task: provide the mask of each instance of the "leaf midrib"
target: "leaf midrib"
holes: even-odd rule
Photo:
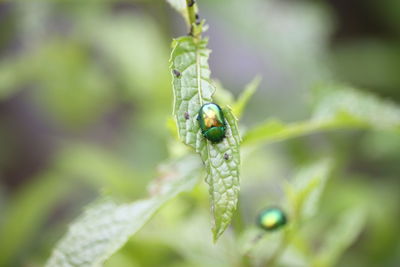
[[[203,98],[201,82],[202,77],[201,74],[200,55],[200,48],[197,41],[195,40],[194,40],[196,48],[196,70],[197,86],[199,99],[200,109],[203,105]],[[210,145],[207,140],[204,140],[205,144],[206,142],[207,158],[209,159],[211,158],[210,151]],[[208,160],[208,164],[211,164],[211,162],[212,161]]]

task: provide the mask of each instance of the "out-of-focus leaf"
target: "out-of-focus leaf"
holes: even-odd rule
[[[101,114],[107,109],[111,95],[111,84],[101,68],[93,62],[87,50],[83,49],[73,42],[63,41],[52,41],[44,45],[31,51],[24,52],[22,57],[21,55],[0,65],[0,98],[4,98],[9,96],[13,93],[29,84],[34,85],[33,95],[39,106],[53,118],[59,120],[68,125],[76,126],[94,119]]]
[[[24,80],[26,79],[25,75],[25,71],[22,67],[18,58],[13,60],[4,60],[0,65],[0,99],[4,99],[12,95],[19,88],[20,84],[19,80]]]
[[[232,92],[223,87],[222,83],[218,80],[213,80],[213,84],[214,84],[216,88],[213,98],[217,104],[218,103],[221,106],[230,106],[232,107],[235,101]]]
[[[136,105],[141,105],[143,109],[149,106],[153,109],[161,107],[169,107],[167,99],[171,100],[167,85],[169,81],[168,66],[168,62],[169,52],[167,46],[167,41],[163,39],[160,30],[156,21],[150,17],[142,13],[138,13],[133,16],[121,15],[123,16],[109,16],[95,17],[93,22],[88,24],[86,29],[80,33],[85,40],[97,48],[113,68],[112,75],[123,85],[113,89],[122,89],[126,98],[134,98],[142,100],[151,101],[153,105],[148,105],[147,103],[135,102]],[[142,30],[146,27],[146,31]]]
[[[40,64],[31,75],[36,75],[41,89],[37,91],[37,99],[39,104],[45,103],[47,110],[53,117],[73,126],[83,124],[96,118],[111,106],[112,92],[112,84],[102,69],[92,61],[88,50],[83,49],[74,43],[61,41],[55,42],[40,54],[39,62],[45,62],[45,64]]]
[[[248,131],[243,138],[243,144],[269,143],[288,139],[329,130],[348,129],[367,129],[388,130],[400,132],[400,108],[391,102],[382,100],[371,94],[362,92],[349,88],[340,88],[329,88],[321,92],[317,99],[317,103],[311,120],[297,123],[285,124],[277,120],[270,120]]]
[[[237,100],[232,107],[233,113],[237,118],[240,118],[247,104],[256,91],[260,84],[262,80],[260,76],[256,76],[245,88],[244,90],[239,96]]]
[[[198,161],[192,157],[188,157],[183,160],[174,163],[165,169],[165,173],[161,177],[153,186],[153,197],[126,204],[119,204],[115,201],[111,199],[103,199],[88,208],[83,215],[74,222],[70,227],[68,232],[59,243],[54,250],[46,266],[99,266],[124,244],[135,232],[139,230],[164,203],[183,191],[191,189],[198,182],[199,165]]]
[[[165,218],[171,215],[171,211],[166,210],[164,209],[158,214],[154,221],[154,225],[147,227],[140,233],[143,240],[156,240],[163,243],[173,248],[184,258],[185,262],[182,266],[189,266],[198,267],[203,266],[218,267],[239,266],[241,256],[238,250],[237,243],[232,232],[228,232],[214,245],[212,241],[212,235],[206,230],[209,225],[207,210],[197,210],[188,216],[179,217],[173,221],[169,221]],[[170,207],[169,202],[167,209],[176,210],[180,210],[175,200]],[[164,223],[164,219],[168,221]],[[138,240],[139,245],[141,240]]]
[[[28,245],[29,241],[33,239],[37,230],[43,223],[46,219],[48,214],[58,200],[67,196],[73,189],[73,184],[54,173],[49,173],[44,176],[38,177],[32,184],[27,186],[13,198],[4,213],[4,219],[0,226],[0,234],[2,241],[0,244],[0,266],[10,266],[16,255]]]
[[[308,218],[314,215],[318,209],[319,199],[329,175],[331,167],[331,162],[328,160],[321,160],[311,165],[301,168],[295,176],[291,183],[287,183],[285,189],[292,215],[294,220],[300,220]]]
[[[177,122],[180,139],[186,144],[190,146],[199,152],[207,170],[207,176],[206,181],[210,187],[210,194],[214,223],[213,232],[215,241],[223,233],[229,224],[237,203],[239,188],[239,166],[240,162],[239,147],[240,139],[235,119],[229,110],[224,110],[227,125],[226,136],[220,143],[213,144],[203,137],[196,119],[201,106],[206,103],[212,102],[212,96],[215,90],[210,80],[210,72],[208,64],[208,58],[210,51],[206,48],[207,44],[207,40],[196,40],[191,37],[182,37],[173,41],[173,49],[170,61],[170,68],[173,78],[173,86],[175,98],[174,111],[175,118]]]
[[[327,88],[321,89],[317,98],[317,104],[314,112],[313,119],[315,121],[324,121],[336,119],[339,114],[346,114],[356,120],[363,122],[372,128],[394,130],[392,129],[400,130],[400,107],[389,101],[386,101],[375,96],[369,93],[359,91],[349,87],[339,86],[331,86]]]
[[[243,145],[257,144],[261,143],[266,144],[285,140],[302,136],[331,130],[367,128],[367,124],[364,122],[351,117],[346,114],[338,114],[337,117],[330,119],[314,121],[314,120],[286,124],[276,119],[270,119],[250,130],[243,136]]]
[[[97,188],[104,189],[106,193],[126,197],[137,194],[138,183],[134,171],[126,166],[110,155],[101,150],[86,146],[71,146],[67,149],[61,150],[60,154],[55,157],[55,164],[48,173],[38,176],[31,185],[26,186],[21,192],[16,195],[5,212],[5,219],[0,226],[0,235],[10,241],[6,243],[0,243],[0,266],[6,265],[7,261],[12,261],[18,253],[22,251],[25,246],[32,245],[26,240],[31,240],[39,227],[43,225],[52,209],[56,205],[76,188],[77,180],[83,181]]]
[[[346,211],[341,214],[337,221],[324,237],[324,240],[317,255],[316,254],[314,266],[324,267],[335,266],[337,261],[345,250],[354,242],[359,235],[363,229],[364,224],[366,219],[364,207],[356,207],[358,208],[353,208]]]
[[[115,157],[103,150],[91,146],[75,145],[64,149],[57,158],[56,170],[67,177],[83,180],[97,188],[104,189],[109,194],[127,197],[139,194],[137,189],[142,187],[137,185],[141,183],[139,178],[137,180],[138,175],[133,168],[129,168],[128,163],[123,164],[123,161]]]
[[[185,20],[185,21],[189,26],[189,21],[187,9],[187,5],[186,0],[167,0],[167,1],[176,11],[182,15]]]

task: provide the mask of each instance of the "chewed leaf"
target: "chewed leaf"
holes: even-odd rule
[[[232,217],[237,205],[240,186],[239,183],[239,172],[238,168],[240,164],[239,144],[240,140],[236,123],[236,120],[230,110],[224,110],[224,114],[227,122],[227,127],[226,138],[220,143],[212,145],[208,142],[203,142],[203,146],[200,150],[200,154],[205,164],[207,171],[206,181],[209,185],[209,190],[213,216],[214,216],[214,227],[213,225],[214,240],[217,240],[219,236],[223,233],[230,223]]]
[[[207,60],[211,51],[206,48],[207,42],[204,40],[196,42],[192,37],[182,37],[173,41],[173,49],[170,61],[170,67],[173,77],[174,101],[174,113],[178,126],[179,136],[184,143],[196,149],[196,151],[203,139],[200,132],[198,123],[196,119],[200,107],[205,103],[212,102],[212,95],[215,89],[210,80],[210,73]]]
[[[190,37],[182,37],[174,41],[170,62],[170,66],[173,77],[173,86],[175,99],[174,110],[174,115],[177,122],[180,139],[199,153],[205,165],[207,172],[207,176],[206,180],[210,188],[211,209],[214,217],[214,224],[213,231],[215,240],[223,233],[230,223],[233,213],[236,208],[239,190],[239,166],[240,162],[239,147],[240,139],[236,124],[236,120],[230,110],[224,110],[225,119],[227,125],[226,136],[220,143],[212,143],[203,137],[200,130],[197,119],[198,112],[203,104],[212,102],[212,98],[215,88],[210,79],[210,72],[208,64],[208,57],[210,52],[206,47],[208,41],[202,40],[197,40],[189,36]]]
[[[148,199],[141,200],[126,204],[119,204],[115,201],[111,199],[106,199],[102,200],[88,208],[83,215],[74,222],[70,227],[67,233],[54,250],[46,266],[99,266],[115,252],[124,245],[128,238],[139,230],[163,204],[181,192],[192,188],[198,180],[199,166],[199,162],[191,157],[189,157],[181,161],[170,165],[159,183],[154,185],[155,195]]]

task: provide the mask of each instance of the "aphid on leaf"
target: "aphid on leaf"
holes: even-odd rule
[[[223,156],[225,160],[228,160],[230,158],[229,154],[225,153],[224,152],[224,156]]]
[[[188,6],[191,7],[195,4],[195,0],[192,0],[188,1]]]
[[[181,74],[178,70],[174,69],[173,72],[173,74],[176,75],[174,76],[179,78],[181,75]]]
[[[272,208],[268,208],[260,212],[259,217],[258,215],[257,222],[258,226],[265,230],[270,231],[272,231],[280,228],[287,224],[287,218],[285,214],[280,208],[274,207]]]
[[[221,108],[217,104],[213,103],[207,103],[202,106],[199,111],[197,119],[199,123],[200,128],[204,137],[209,140],[213,143],[217,143],[223,140],[225,136],[226,129],[226,125],[223,113]]]
[[[189,120],[190,117],[188,112],[185,112],[184,114],[184,118],[187,120]]]

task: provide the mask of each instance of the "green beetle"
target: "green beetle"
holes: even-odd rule
[[[260,212],[260,213],[257,219],[257,224],[263,229],[269,231],[275,230],[282,227],[287,224],[287,219],[285,214],[280,208],[274,207],[272,208],[268,208]]]
[[[226,125],[223,113],[221,108],[217,104],[213,103],[205,103],[200,109],[197,118],[200,127],[202,132],[202,135],[213,143],[217,143],[223,140],[225,136],[226,129]]]

